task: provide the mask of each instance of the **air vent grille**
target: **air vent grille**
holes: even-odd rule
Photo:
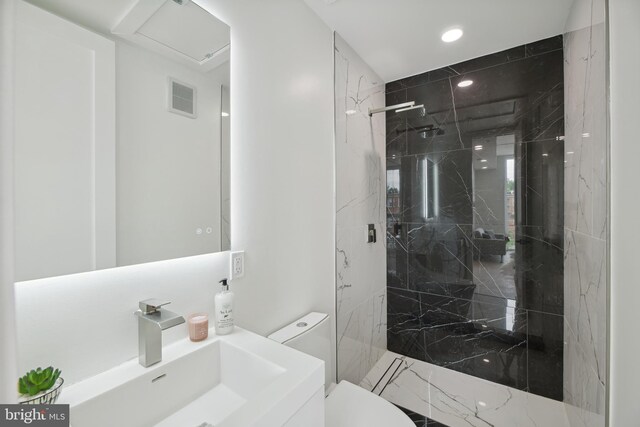
[[[196,87],[180,82],[172,78],[169,78],[169,111],[192,118],[196,118]]]

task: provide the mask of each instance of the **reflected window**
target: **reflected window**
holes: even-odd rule
[[[400,189],[400,173],[399,169],[388,169],[387,172],[387,209],[390,214],[399,214],[400,208],[399,187]]]
[[[423,203],[423,216],[425,220],[437,217],[438,215],[439,204],[438,193],[438,164],[433,160],[428,157],[424,157],[421,162],[421,166],[423,179],[422,185],[424,198]]]
[[[505,331],[514,331],[515,318],[516,306],[516,301],[512,299],[507,299],[507,303],[505,313]]]

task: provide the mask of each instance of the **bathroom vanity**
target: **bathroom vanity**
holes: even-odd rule
[[[212,327],[209,339],[198,343],[191,342],[188,338],[164,347],[163,361],[149,368],[142,367],[135,359],[64,389],[57,403],[70,404],[71,425],[75,427],[150,426],[170,427],[209,426],[221,427],[278,426],[324,426],[324,365],[322,361],[240,328],[236,327],[233,334],[217,337]]]

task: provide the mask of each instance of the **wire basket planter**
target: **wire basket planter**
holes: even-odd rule
[[[52,388],[39,393],[39,394],[32,396],[21,395],[19,402],[21,404],[42,405],[40,404],[54,404],[57,400],[60,394],[64,382],[63,378],[59,377]]]

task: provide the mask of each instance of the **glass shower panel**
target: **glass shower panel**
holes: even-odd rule
[[[562,400],[563,280],[563,245],[564,125],[562,37],[555,37],[386,84],[386,105],[412,101],[425,106],[424,114],[387,113],[387,231],[388,349],[404,355],[548,397]],[[458,87],[459,81],[472,80],[472,85]]]

